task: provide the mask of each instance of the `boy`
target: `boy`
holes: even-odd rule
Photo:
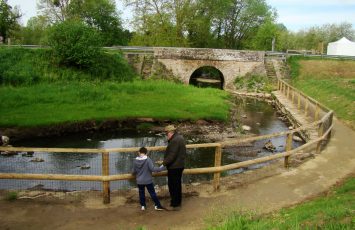
[[[133,175],[136,175],[136,179],[139,190],[139,195],[141,207],[142,212],[146,209],[145,196],[145,187],[146,187],[151,197],[155,204],[155,210],[161,211],[160,210],[166,209],[161,206],[161,205],[155,191],[153,182],[152,177],[152,172],[157,172],[165,170],[165,167],[161,166],[162,167],[154,167],[152,160],[147,156],[147,150],[144,146],[139,149],[139,154],[140,155],[135,158],[134,163]]]

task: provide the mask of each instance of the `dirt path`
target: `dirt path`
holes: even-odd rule
[[[355,152],[354,148],[355,132],[335,119],[333,137],[321,154],[297,167],[286,170],[282,169],[276,174],[230,190],[224,190],[213,197],[205,198],[201,196],[184,199],[183,208],[178,212],[158,212],[151,209],[144,212],[140,211],[137,204],[113,205],[108,206],[98,205],[94,209],[83,205],[66,201],[50,200],[46,201],[32,200],[0,201],[0,229],[86,229],[136,229],[143,226],[147,229],[203,229],[207,220],[218,221],[220,216],[232,210],[253,210],[257,212],[268,212],[298,203],[324,192],[343,178],[355,172]],[[98,202],[102,201],[98,198]]]

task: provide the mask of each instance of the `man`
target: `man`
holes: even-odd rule
[[[171,199],[170,205],[170,209],[175,211],[179,210],[181,206],[182,196],[182,174],[185,166],[186,148],[186,144],[183,136],[178,133],[173,125],[169,125],[165,127],[165,131],[167,135],[168,143],[164,157],[163,165],[167,167],[168,173],[168,186]]]

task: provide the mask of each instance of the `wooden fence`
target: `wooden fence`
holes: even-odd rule
[[[214,173],[213,186],[216,191],[220,185],[220,176],[221,172],[240,168],[280,158],[284,158],[284,166],[289,167],[289,157],[302,150],[316,144],[316,152],[320,153],[323,141],[330,138],[330,134],[332,127],[333,112],[329,109],[315,100],[307,96],[282,80],[278,78],[278,89],[282,92],[295,103],[299,103],[301,97],[305,104],[303,108],[299,106],[298,109],[304,109],[306,115],[310,115],[309,108],[313,106],[313,114],[314,122],[289,131],[282,132],[266,135],[232,140],[216,143],[193,144],[187,145],[187,149],[206,148],[215,148],[215,157],[214,166],[202,168],[190,168],[184,170],[183,174],[201,174]],[[125,152],[136,153],[140,147],[126,148],[94,149],[60,148],[38,148],[16,147],[0,147],[0,151],[31,152],[71,153],[91,153],[101,154],[102,164],[102,175],[77,175],[55,174],[30,174],[8,173],[0,173],[0,179],[17,179],[40,180],[54,180],[77,181],[97,181],[102,182],[103,188],[103,203],[110,203],[110,181],[125,180],[135,179],[131,174],[109,175],[109,153],[120,153]],[[236,163],[225,165],[221,165],[223,147],[236,145],[242,143],[247,143],[259,140],[266,140],[272,138],[281,136],[286,136],[286,151],[268,156]],[[292,138],[295,133],[305,131],[316,127],[318,130],[318,138],[311,140],[298,148],[292,149]],[[151,151],[164,151],[167,146],[146,147]],[[154,173],[154,176],[165,176],[168,172],[164,172]],[[325,114],[320,120],[318,120],[321,109]]]

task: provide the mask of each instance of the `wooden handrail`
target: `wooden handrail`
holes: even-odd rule
[[[279,81],[281,82],[281,86],[283,84],[290,88],[296,92],[300,94],[307,99],[312,102],[314,103],[312,104],[317,104],[319,106],[323,109],[329,111],[331,111],[331,109],[326,106],[322,104],[316,100],[312,98],[300,91],[296,88],[292,86],[283,80],[282,79],[278,78],[278,82]]]
[[[282,80],[278,79],[278,86],[281,92],[289,94],[290,88],[317,106],[314,117],[318,119],[318,107],[328,111],[321,119],[288,131],[259,136],[225,141],[217,143],[190,144],[186,146],[188,149],[199,148],[216,148],[215,155],[215,163],[214,167],[196,168],[184,170],[183,174],[195,174],[214,173],[214,180],[213,185],[215,189],[219,188],[220,172],[235,169],[280,158],[285,157],[285,167],[288,167],[288,157],[293,154],[318,142],[317,148],[317,152],[320,152],[321,141],[325,139],[330,133],[333,127],[332,121],[333,111],[299,91]],[[102,175],[75,175],[53,174],[30,174],[8,173],[0,173],[0,179],[24,179],[47,180],[87,181],[98,181],[103,183],[103,193],[104,203],[110,203],[110,181],[135,179],[133,175],[129,174],[109,175],[109,153],[135,152],[139,151],[139,147],[123,148],[82,149],[78,148],[42,148],[20,147],[0,147],[0,151],[27,152],[41,152],[64,153],[71,153],[102,154]],[[221,166],[220,164],[222,147],[271,138],[287,135],[287,147],[285,152],[275,154],[268,156],[255,159]],[[297,148],[293,149],[290,144],[294,133],[316,127],[318,125],[322,128],[318,129],[319,135],[318,139],[312,140]],[[167,146],[154,146],[146,148],[151,151],[164,151]],[[330,126],[324,133],[322,125],[330,118]],[[165,176],[168,172],[160,172],[158,173],[153,173],[153,176]],[[287,92],[285,87],[287,85]]]
[[[307,143],[292,150],[280,153],[275,154],[268,156],[246,161],[235,163],[230,164],[222,166],[209,167],[189,169],[184,170],[183,174],[194,174],[215,173],[249,166],[254,164],[261,163],[291,155],[325,139],[326,137],[332,129],[334,125],[331,125],[325,133],[320,137]],[[106,176],[86,175],[75,175],[53,174],[30,174],[8,173],[0,173],[0,179],[26,179],[49,180],[58,180],[81,181],[106,181],[127,180],[136,178],[131,174],[123,174]],[[154,177],[167,175],[166,170],[165,172],[153,173]]]

